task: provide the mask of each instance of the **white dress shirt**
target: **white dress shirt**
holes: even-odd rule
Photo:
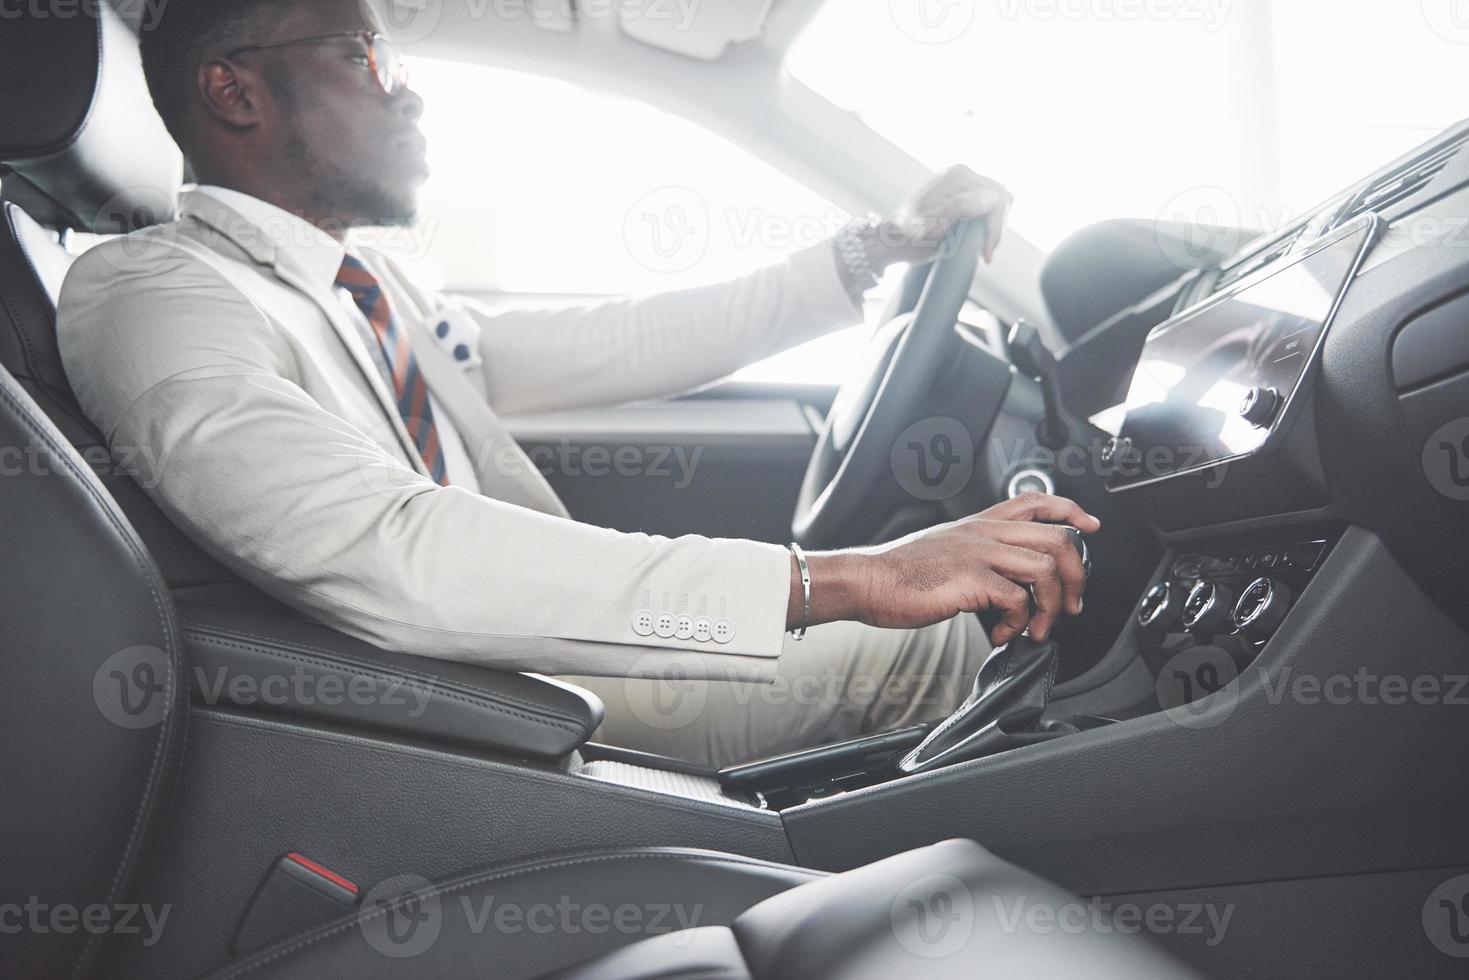
[[[233,209],[262,229],[277,248],[288,252],[304,269],[324,283],[335,283],[346,254],[346,245],[305,220],[256,197],[237,191],[212,185],[200,185],[198,189]],[[481,489],[463,440],[450,417],[430,390],[428,398],[444,457],[449,484],[479,493]],[[335,290],[359,331],[361,343],[391,389],[392,376],[375,332],[346,288],[338,286]]]

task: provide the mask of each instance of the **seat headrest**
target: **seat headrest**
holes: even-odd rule
[[[29,4],[6,19],[0,41],[0,192],[47,226],[114,234],[172,218],[183,177],[183,157],[152,105],[142,69],[136,36],[107,0],[82,0],[64,16]]]

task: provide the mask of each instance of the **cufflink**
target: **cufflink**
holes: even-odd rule
[[[458,364],[465,367],[474,367],[482,363],[479,346],[481,327],[463,307],[447,306],[427,316],[425,320],[426,327],[436,343]]]

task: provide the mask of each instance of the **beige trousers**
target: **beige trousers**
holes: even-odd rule
[[[569,677],[563,679],[596,692],[607,705],[606,719],[594,737],[598,742],[682,759],[712,767],[721,767],[944,718],[968,696],[977,672],[992,648],[975,616],[965,615],[921,630],[884,630],[846,622],[814,627],[803,641],[786,640],[773,684],[740,681]]]

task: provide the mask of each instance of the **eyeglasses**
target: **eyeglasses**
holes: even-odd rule
[[[385,36],[371,31],[350,31],[302,38],[270,44],[243,46],[227,52],[225,57],[232,58],[244,53],[318,44],[339,38],[355,38],[364,45],[365,54],[357,56],[365,60],[364,66],[372,72],[382,92],[393,97],[408,86],[408,69],[397,50]]]

